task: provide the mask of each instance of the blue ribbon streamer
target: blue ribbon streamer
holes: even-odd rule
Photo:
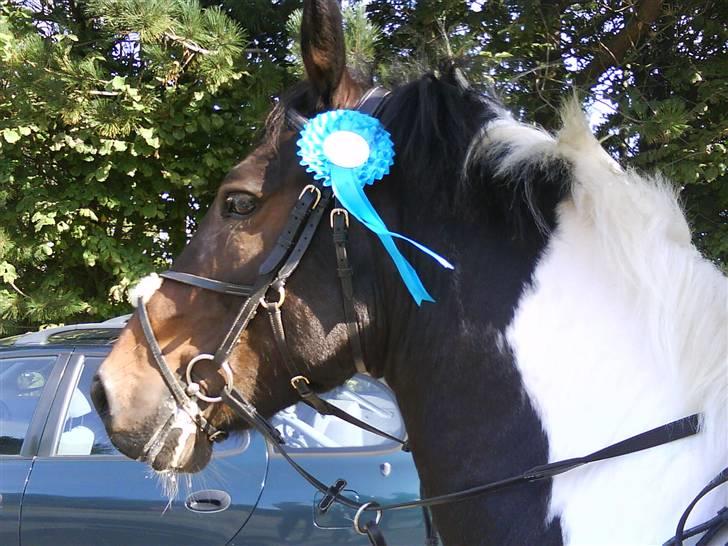
[[[434,298],[428,293],[413,267],[398,249],[393,239],[395,237],[406,241],[430,256],[443,266],[449,269],[453,269],[452,264],[425,246],[405,236],[388,230],[384,222],[368,200],[351,169],[331,165],[330,181],[333,192],[344,208],[368,228],[376,234],[391,257],[412,297],[419,306],[422,301],[435,302]]]
[[[344,208],[353,216],[377,235],[392,259],[409,292],[418,306],[424,301],[435,301],[425,288],[414,268],[402,254],[396,245],[394,238],[400,239],[412,245],[438,262],[443,268],[454,269],[453,265],[444,258],[420,243],[400,234],[389,230],[363,191],[363,186],[380,179],[389,171],[394,155],[393,146],[388,133],[377,119],[355,111],[338,110],[320,114],[306,124],[298,141],[301,164],[325,185],[331,186],[334,194]],[[370,157],[362,166],[351,168],[341,167],[328,160],[323,152],[322,144],[326,136],[341,130],[356,132],[366,140],[370,148]]]

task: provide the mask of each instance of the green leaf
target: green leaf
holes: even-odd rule
[[[118,76],[114,76],[110,82],[110,87],[115,90],[122,90],[127,87],[126,86],[126,78],[124,77]]]
[[[158,136],[154,136],[154,130],[150,128],[139,128],[138,131],[139,135],[143,138],[147,145],[153,148],[159,148],[160,144],[160,140]]]
[[[103,182],[107,180],[112,167],[112,163],[106,163],[100,167],[95,171],[94,176],[99,182]]]
[[[45,212],[37,211],[31,216],[31,221],[34,225],[35,232],[40,231],[43,227],[48,226],[55,225],[55,220],[57,213],[54,211],[49,212]]]
[[[18,276],[16,269],[13,265],[6,261],[2,261],[0,264],[0,278],[6,283],[14,283]]]
[[[4,138],[8,143],[12,144],[18,141],[21,137],[20,132],[14,129],[5,128],[2,133]]]
[[[98,221],[98,218],[96,214],[93,210],[86,208],[81,208],[77,211],[79,215],[79,216],[88,218],[94,221]]]

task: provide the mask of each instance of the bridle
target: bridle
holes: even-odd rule
[[[296,365],[286,341],[281,312],[286,296],[286,283],[300,263],[332,202],[328,216],[337,257],[337,274],[340,281],[346,328],[355,372],[366,373],[354,302],[352,271],[348,256],[349,213],[339,206],[330,189],[315,181],[303,188],[273,248],[259,268],[256,280],[250,285],[235,284],[177,271],[167,271],[160,274],[162,278],[194,287],[245,299],[215,354],[199,354],[188,362],[183,382],[172,370],[165,360],[154,333],[144,301],[140,299],[137,306],[142,329],[153,358],[176,403],[214,443],[227,437],[227,432],[214,427],[203,416],[195,399],[211,404],[224,403],[268,440],[273,447],[307,481],[324,495],[317,508],[324,513],[336,502],[357,510],[353,523],[357,533],[368,536],[372,544],[380,546],[386,544],[378,524],[383,512],[420,507],[424,508],[469,499],[483,494],[550,478],[583,465],[636,452],[694,435],[699,431],[700,415],[694,414],[629,438],[588,455],[538,466],[514,476],[464,490],[419,500],[386,505],[371,502],[361,503],[342,495],[347,482],[341,478],[328,487],[298,464],[286,451],[283,437],[257,410],[235,386],[228,360],[242,334],[261,307],[267,312],[277,349],[290,375],[290,385],[302,400],[321,414],[332,415],[353,425],[401,444],[403,450],[409,451],[408,442],[390,435],[347,413],[318,396],[312,387],[311,381]],[[675,535],[665,545],[681,545],[684,539],[704,532],[699,544],[704,544],[728,522],[728,508],[724,508],[713,519],[685,531],[686,520],[696,503],[711,490],[728,481],[728,466],[712,480],[688,506],[680,520]],[[194,365],[207,359],[223,374],[225,385],[217,397],[204,393],[193,375]],[[366,92],[355,108],[359,111],[376,117],[385,105],[389,92],[379,86]],[[309,119],[290,108],[286,113],[286,121],[292,129],[301,130]],[[170,426],[168,421],[152,437],[159,438],[160,430]],[[362,519],[365,513],[375,517],[365,523]],[[144,448],[145,454],[150,447],[151,441]]]
[[[378,429],[352,416],[318,396],[311,387],[311,380],[298,369],[288,347],[282,321],[281,308],[285,300],[285,284],[298,267],[333,199],[332,190],[315,181],[302,189],[273,248],[259,268],[256,280],[250,285],[229,283],[178,271],[167,271],[160,274],[162,278],[219,293],[244,298],[243,303],[215,354],[199,354],[187,364],[184,383],[177,377],[166,362],[154,334],[145,305],[141,300],[138,307],[141,326],[154,360],[179,407],[185,410],[212,442],[224,439],[226,433],[213,427],[201,414],[193,398],[209,403],[236,401],[245,406],[253,421],[273,434],[278,434],[233,385],[233,374],[227,362],[239,339],[261,306],[267,311],[277,347],[290,374],[290,383],[301,399],[320,413],[335,416],[363,429],[401,444],[407,450],[407,442]],[[337,259],[337,273],[341,284],[346,327],[356,373],[366,373],[353,298],[352,271],[348,257],[349,214],[345,209],[334,205],[328,216],[332,230]],[[207,397],[193,378],[192,370],[197,363],[208,359],[225,376],[225,387],[218,397]],[[359,102],[357,110],[375,116],[381,109],[389,92],[377,86],[366,93]],[[308,119],[294,110],[289,110],[286,120],[293,129],[300,130]]]

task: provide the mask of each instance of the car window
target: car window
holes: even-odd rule
[[[117,454],[117,450],[111,443],[101,420],[93,407],[90,397],[91,383],[94,375],[103,359],[99,357],[86,357],[82,365],[82,369],[77,382],[73,389],[62,420],[63,426],[56,450],[56,455],[94,455]]]
[[[0,455],[19,455],[36,407],[50,375],[57,357],[55,355],[40,357],[20,357],[0,359]]]
[[[375,447],[394,443],[390,440],[366,431],[330,415],[321,415],[307,405],[301,402],[278,413],[270,420],[284,437],[287,446],[296,449],[343,449]],[[357,374],[341,386],[321,395],[325,399],[351,415],[395,437],[403,438],[405,434],[404,424],[393,393],[385,384],[368,376]]]
[[[103,361],[103,357],[87,356],[83,362],[77,383],[74,387],[63,416],[63,428],[55,452],[55,456],[122,455],[111,442],[101,420],[92,404],[90,394],[91,386],[94,375]],[[243,452],[247,448],[250,439],[248,433],[231,435],[230,437],[214,446],[215,457],[223,457]]]

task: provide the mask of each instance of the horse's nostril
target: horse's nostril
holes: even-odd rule
[[[105,423],[109,415],[109,406],[105,388],[101,379],[97,373],[93,378],[90,392],[92,400],[97,412]]]

